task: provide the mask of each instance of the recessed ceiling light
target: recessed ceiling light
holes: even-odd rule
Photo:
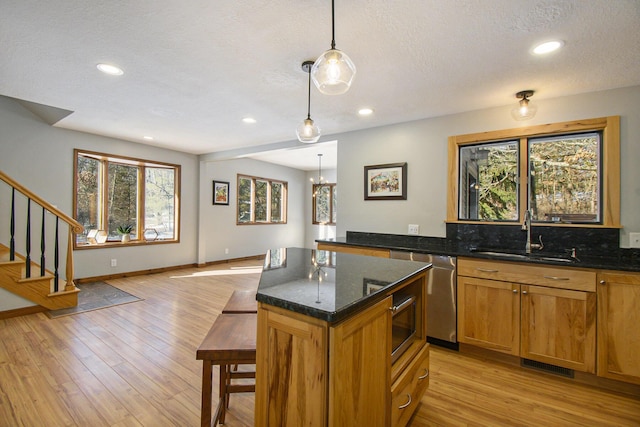
[[[97,68],[103,73],[116,76],[123,75],[124,73],[122,69],[116,66],[108,64],[102,63],[98,64],[97,63]]]
[[[245,123],[252,124],[256,123],[256,120],[254,118],[250,117],[246,117],[241,120]]]
[[[152,136],[143,136],[143,139],[148,140],[150,141],[154,139]]]
[[[373,113],[373,109],[369,108],[363,108],[358,111],[359,116],[360,115],[364,115],[363,116],[369,115]]]
[[[542,43],[534,47],[533,52],[535,54],[541,55],[542,54],[546,54],[554,51],[560,48],[564,45],[564,42],[557,40],[553,40],[555,41],[551,41],[543,43]]]

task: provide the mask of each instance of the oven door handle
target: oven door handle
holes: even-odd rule
[[[394,315],[400,312],[406,307],[409,305],[413,304],[416,300],[416,296],[411,296],[405,300],[401,303],[397,305],[392,306],[390,309]]]

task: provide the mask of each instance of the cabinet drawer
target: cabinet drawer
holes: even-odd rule
[[[415,410],[429,383],[429,344],[426,344],[424,348],[419,352],[411,363],[392,386],[391,393],[392,394],[391,423],[392,427],[401,427],[406,425]]]
[[[558,267],[535,265],[513,262],[505,262],[464,258],[458,258],[457,268],[459,276],[475,277],[508,282],[527,284],[540,285],[549,287],[591,292],[595,292],[596,286],[596,271],[564,267]]]

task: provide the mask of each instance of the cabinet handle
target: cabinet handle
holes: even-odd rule
[[[489,273],[496,273],[500,270],[488,269],[480,268],[476,268],[477,271]]]
[[[523,295],[527,295],[529,293],[525,290],[523,290],[522,293]]]
[[[424,368],[425,374],[423,375],[418,377],[418,380],[422,380],[428,377],[429,375],[429,370],[425,368],[425,370]]]
[[[410,394],[407,394],[408,399],[409,399],[407,403],[399,406],[398,409],[404,409],[408,407],[412,402],[412,399]]]
[[[517,289],[513,289],[512,291],[515,295],[516,293],[517,295],[518,291]]]
[[[566,277],[548,276],[544,276],[545,279],[555,280],[559,280],[563,281],[570,280],[570,278]]]
[[[600,282],[598,282],[602,285],[605,285],[606,284],[605,280],[600,280]]]

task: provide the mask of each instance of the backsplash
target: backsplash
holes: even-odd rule
[[[576,247],[576,253],[588,256],[607,256],[619,249],[619,230],[612,228],[590,228],[537,226],[533,225],[531,232],[531,243],[538,243],[541,235],[544,246],[543,252],[562,254]],[[473,248],[517,250],[524,250],[528,232],[523,230],[520,225],[466,224],[448,223],[446,227],[447,237],[460,251],[467,251]]]

